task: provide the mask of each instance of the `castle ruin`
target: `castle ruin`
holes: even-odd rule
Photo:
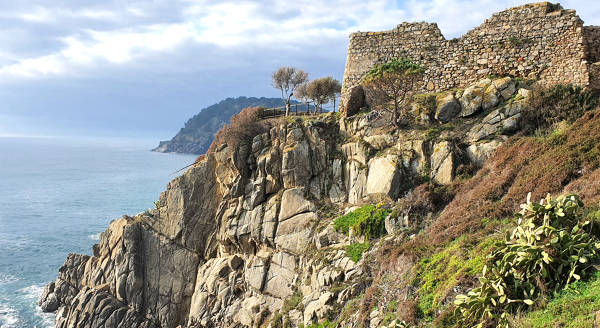
[[[358,32],[351,34],[343,82],[342,94],[347,96],[352,88],[358,85],[367,72],[375,66],[396,58],[408,58],[426,67],[422,92],[446,90],[463,87],[489,75],[535,78],[546,84],[569,83],[600,90],[600,26],[585,26],[574,10],[563,9],[561,5],[542,2],[512,8],[495,14],[481,25],[471,30],[459,38],[446,40],[436,23],[402,23],[392,30],[380,32]]]

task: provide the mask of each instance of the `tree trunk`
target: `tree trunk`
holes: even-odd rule
[[[286,111],[285,116],[289,116],[290,110],[290,104],[289,100],[288,100],[285,105],[286,109]]]

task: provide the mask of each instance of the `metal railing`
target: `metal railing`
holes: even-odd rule
[[[314,105],[303,103],[299,103],[297,104],[291,104],[289,116],[301,116],[316,115],[321,113],[315,113],[310,111],[315,109]],[[286,106],[282,106],[280,107],[266,108],[262,110],[261,115],[263,119],[282,116],[286,116],[285,115]],[[331,109],[336,110],[335,105],[329,105],[327,106],[323,106],[319,109],[328,111]]]

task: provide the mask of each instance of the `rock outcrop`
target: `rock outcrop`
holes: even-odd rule
[[[333,114],[293,121],[282,120],[281,124],[235,149],[221,148],[172,181],[161,195],[156,208],[133,217],[125,216],[112,222],[93,249],[93,256],[71,254],[59,271],[58,279],[47,286],[39,302],[44,311],[56,312],[56,327],[259,327],[283,315],[292,326],[307,325],[342,307],[364,290],[368,276],[360,261],[354,262],[345,251],[346,246],[357,241],[356,237],[336,232],[331,218],[358,204],[379,202],[382,198],[394,202],[415,182],[427,175],[439,184],[451,184],[461,163],[480,165],[504,139],[503,134],[514,132],[511,120],[515,119],[527,96],[526,91],[518,92],[522,99],[511,98],[514,92],[506,91],[513,81],[496,79],[478,83],[481,93],[476,105],[462,106],[465,93],[458,97],[454,91],[438,98],[438,120],[457,124],[455,130],[449,124],[441,134],[433,135],[430,127],[408,130],[390,129],[385,117],[374,112],[337,120]],[[386,218],[386,229],[391,233],[409,225],[408,217],[390,217]],[[465,110],[472,111],[467,118],[459,118]]]

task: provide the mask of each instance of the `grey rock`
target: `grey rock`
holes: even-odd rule
[[[447,123],[459,114],[461,110],[461,107],[459,103],[455,98],[453,93],[448,93],[447,95],[443,95],[437,98],[436,101],[437,103],[435,115],[435,119],[443,123]]]

